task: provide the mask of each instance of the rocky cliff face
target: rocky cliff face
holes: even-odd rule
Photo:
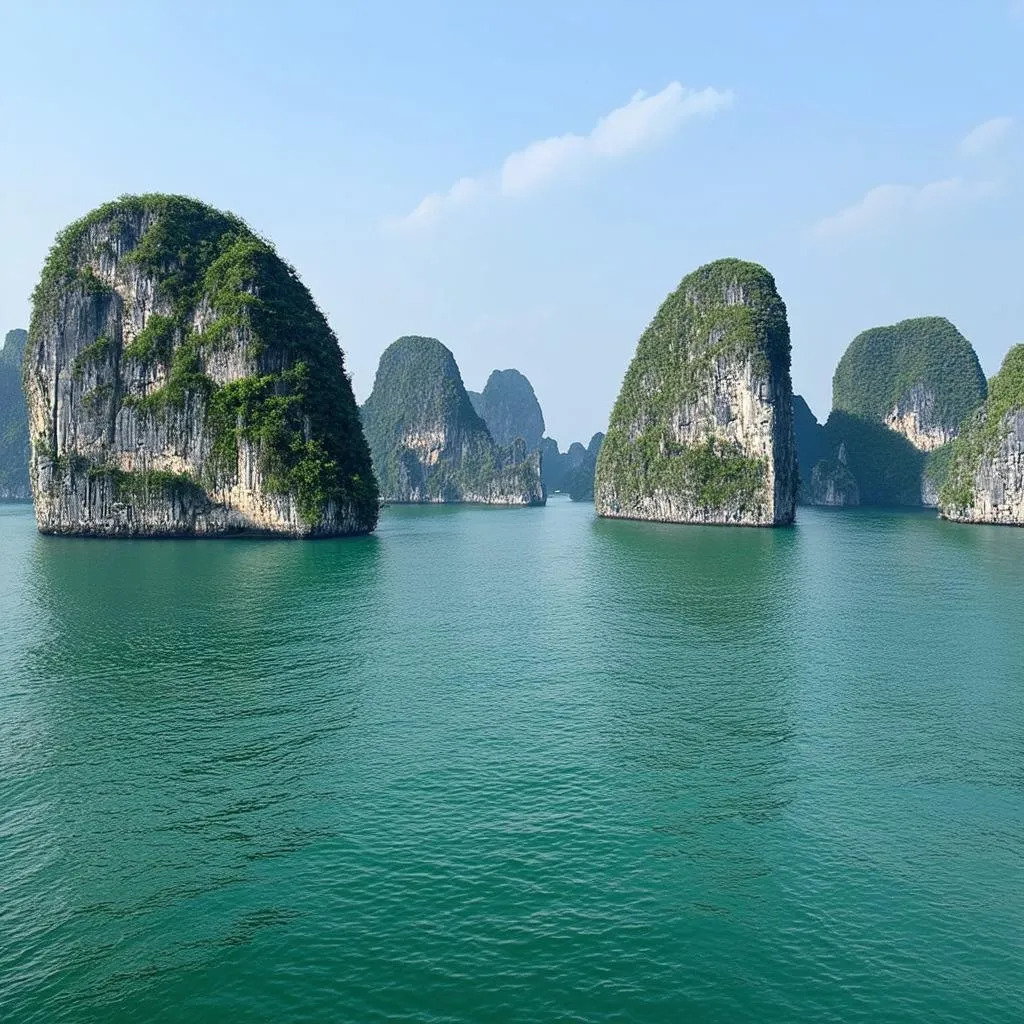
[[[22,383],[22,362],[27,340],[27,332],[19,329],[7,332],[0,354],[0,500],[25,500],[31,497],[28,468],[29,460],[28,425],[26,404]]]
[[[820,460],[813,466],[808,492],[808,503],[814,505],[839,507],[860,505],[859,485],[849,469],[847,451],[845,443],[841,442],[833,458]]]
[[[490,375],[482,393],[475,397],[472,392],[470,398],[475,410],[484,421],[494,441],[501,446],[511,445],[518,437],[524,440],[529,451],[539,450],[545,427],[542,411],[530,381],[516,369],[494,370]]]
[[[32,449],[31,474],[38,525],[43,532],[113,536],[166,536],[238,533],[302,536],[366,533],[376,524],[378,500],[368,452],[337,340],[296,273],[238,219],[181,196],[124,197],[93,212],[58,236],[36,290],[25,372]]]
[[[382,355],[371,394],[361,411],[384,501],[403,503],[458,502],[516,505],[542,504],[544,500],[538,451],[529,452],[522,438],[507,446],[497,445],[473,408],[452,353],[436,339],[406,336],[393,343]]]
[[[760,266],[736,260],[723,260],[703,267],[683,279],[678,289],[666,299],[640,340],[624,380],[597,463],[595,502],[598,515],[672,522],[770,526],[793,523],[797,484],[790,371],[790,340],[785,308],[770,274]]]
[[[824,436],[823,428],[803,397],[799,395],[794,395],[793,402],[794,434],[799,474],[798,503],[814,504],[812,497],[812,479],[814,468],[819,461],[828,457],[828,446]]]
[[[833,408],[883,424],[907,438],[920,451],[930,452],[956,437],[963,421],[985,398],[986,382],[974,349],[950,321],[937,316],[907,320],[890,326],[874,328],[857,336],[844,354],[833,377]]]
[[[949,468],[940,491],[940,514],[947,519],[965,523],[984,523],[1024,526],[1024,345],[1018,345],[1007,355],[999,372],[990,382],[988,400],[967,425],[952,447]]]

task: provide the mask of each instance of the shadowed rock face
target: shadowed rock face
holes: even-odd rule
[[[475,412],[452,353],[435,338],[403,337],[394,342],[382,355],[371,394],[361,411],[383,499],[397,503],[458,502],[516,505],[543,504],[539,451],[530,452],[522,438],[505,447],[495,443],[482,419]]]
[[[545,427],[543,413],[529,380],[516,369],[494,370],[490,375],[483,392],[478,395],[471,393],[470,398],[476,412],[484,420],[493,439],[498,445],[510,445],[518,438],[522,438],[530,452],[540,448]]]
[[[965,426],[960,436],[952,446],[949,469],[941,486],[939,498],[940,513],[947,519],[965,523],[983,523],[1024,526],[1024,345],[1016,345],[1006,357],[999,372],[989,383],[988,398],[980,410]]]
[[[837,505],[921,506],[926,456],[901,435],[874,421],[834,409],[821,430],[821,442],[824,453],[813,468],[808,497],[809,504]]]
[[[598,515],[674,522],[772,526],[793,523],[797,482],[790,371],[790,340],[785,308],[770,274],[764,268],[737,260],[722,260],[696,270],[665,300],[639,342],[611,416],[609,428],[597,462],[595,501]]]
[[[825,506],[855,506],[860,504],[859,487],[847,464],[847,452],[845,443],[841,442],[834,458],[820,460],[813,466],[809,487],[809,504]]]
[[[113,536],[209,535],[251,533],[300,537],[366,533],[376,525],[378,499],[368,451],[337,340],[296,273],[238,219],[181,196],[124,197],[93,212],[58,236],[36,290],[25,373],[32,450],[31,473],[38,526],[43,532]]]
[[[29,454],[27,412],[22,383],[22,362],[27,340],[27,332],[21,329],[7,332],[3,347],[0,351],[0,500],[23,500],[31,497],[28,468]]]
[[[827,444],[823,428],[802,396],[794,394],[793,401],[794,433],[799,474],[798,503],[815,504],[811,499],[813,470],[818,462],[828,456]]]
[[[844,354],[833,377],[833,408],[883,424],[907,438],[918,450],[930,452],[956,438],[963,420],[979,406],[986,396],[986,381],[974,349],[950,321],[938,316],[906,320],[890,326],[874,328],[857,335]]]
[[[604,438],[604,434],[599,432],[594,434],[586,448],[576,443],[571,446],[566,458],[570,465],[568,472],[568,488],[572,501],[594,501],[594,483],[597,461]]]

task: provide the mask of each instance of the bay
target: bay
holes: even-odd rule
[[[470,1021],[1017,1021],[1024,999],[1024,531],[950,525],[925,512],[803,509],[793,530],[698,528],[595,520],[592,507],[556,498],[543,509],[388,508],[373,538],[316,542],[94,541],[39,537],[29,506],[0,505],[0,1015],[3,1022],[351,1020]]]

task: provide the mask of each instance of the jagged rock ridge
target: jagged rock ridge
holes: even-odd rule
[[[31,497],[28,467],[29,463],[28,424],[26,403],[22,383],[22,363],[27,340],[27,332],[21,328],[7,332],[0,354],[0,500],[25,500]]]
[[[496,444],[483,420],[475,412],[452,353],[437,339],[412,336],[398,339],[381,356],[372,393],[361,410],[383,499],[398,503],[457,502],[520,505],[543,504],[539,451],[530,452],[521,437],[506,447]]]
[[[737,260],[724,260],[704,266],[686,277],[661,306],[639,342],[611,416],[610,425],[597,462],[595,504],[599,515],[687,523],[708,523],[769,526],[793,523],[797,484],[790,370],[790,339],[785,307],[771,275],[758,265]]]
[[[560,452],[558,442],[552,438],[544,437],[541,442],[542,464],[542,477],[546,494],[557,492],[567,492],[573,501],[594,501],[594,480],[597,458],[605,435],[597,431],[586,446],[579,442],[573,442],[566,452]]]
[[[999,373],[990,381],[987,401],[967,424],[952,447],[949,469],[940,488],[940,514],[948,519],[965,523],[984,523],[1024,526],[1024,344],[1013,347],[1005,358]]]
[[[337,339],[294,271],[238,218],[181,196],[121,197],[65,229],[53,247],[36,291],[24,372],[32,447],[31,476],[39,528],[45,532],[102,535],[201,535],[241,533],[299,536],[367,533],[377,523],[378,499],[367,447]]]

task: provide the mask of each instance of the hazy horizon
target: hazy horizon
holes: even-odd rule
[[[154,3],[144,13],[128,3],[45,3],[6,11],[5,163],[0,198],[0,333],[28,324],[30,293],[56,232],[90,209],[123,193],[181,192],[240,215],[295,266],[338,334],[360,403],[368,397],[381,351],[403,333],[436,336],[454,352],[468,389],[480,391],[492,369],[515,367],[531,379],[550,434],[565,448],[603,429],[637,340],[664,297],[695,267],[726,255],[756,261],[772,271],[788,308],[793,345],[793,383],[822,421],[830,409],[832,371],[847,344],[862,329],[915,316],[946,316],[972,341],[988,377],[1024,333],[1018,245],[1024,218],[1022,133],[1024,7],[1016,2],[871,4],[808,12],[800,3],[764,7],[742,0],[727,14],[698,4],[520,4],[514,10],[466,11],[458,2],[336,10],[332,5]]]

